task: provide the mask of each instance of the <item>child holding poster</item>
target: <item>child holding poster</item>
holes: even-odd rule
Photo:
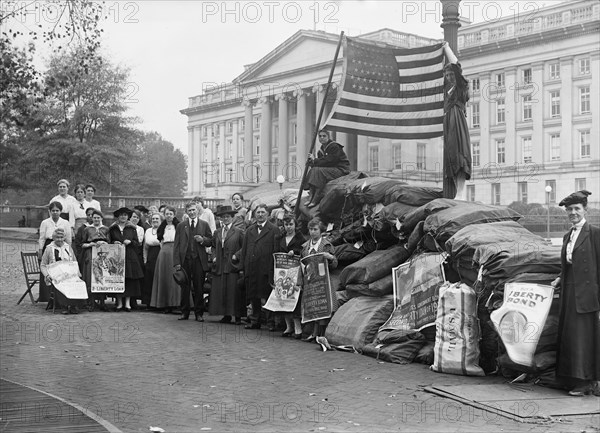
[[[322,252],[327,261],[329,269],[336,269],[338,262],[334,254],[335,249],[331,243],[326,239],[324,239],[322,235],[325,230],[324,225],[319,218],[314,218],[308,223],[308,227],[310,239],[303,245],[301,256],[302,258]],[[307,323],[312,323],[313,327],[311,335],[303,340],[309,342],[316,340],[316,337],[323,336],[329,319],[321,319]],[[310,281],[313,272],[318,272],[308,266],[304,270],[306,281]],[[303,303],[302,308],[306,311],[306,296],[303,296],[302,301]]]

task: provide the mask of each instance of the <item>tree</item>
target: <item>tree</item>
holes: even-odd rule
[[[174,148],[173,144],[165,140],[157,132],[145,133],[138,149],[138,155],[136,159],[138,163],[137,169],[131,173],[131,178],[135,184],[137,194],[155,196],[167,196],[176,197],[181,196],[187,180],[187,165],[185,157],[180,150]]]
[[[128,167],[133,167],[134,155],[141,136],[132,126],[134,120],[126,116],[126,103],[128,71],[112,64],[100,55],[96,58],[82,61],[80,54],[84,47],[78,47],[68,52],[62,52],[52,57],[47,71],[44,76],[43,89],[45,97],[35,114],[34,131],[29,131],[23,143],[28,162],[27,171],[35,175],[29,180],[33,183],[49,178],[64,177],[74,180],[92,181],[100,186],[113,183],[111,177],[116,172],[127,172]]]

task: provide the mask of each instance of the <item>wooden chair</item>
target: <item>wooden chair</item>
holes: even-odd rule
[[[35,284],[39,284],[40,280],[40,264],[38,258],[37,252],[21,252],[21,256],[22,260],[24,273],[26,281],[27,289],[17,303],[17,305],[20,304],[27,294],[30,297],[32,304],[36,304],[32,293],[32,289]]]

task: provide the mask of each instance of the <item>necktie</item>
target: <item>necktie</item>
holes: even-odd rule
[[[193,219],[191,222],[191,230],[194,231],[195,229],[195,222]]]
[[[228,227],[226,224],[223,229],[222,244],[223,246],[224,244],[224,242],[228,231]]]

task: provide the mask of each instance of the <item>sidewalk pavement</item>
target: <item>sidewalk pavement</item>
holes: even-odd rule
[[[426,366],[417,364],[401,365],[380,362],[370,357],[342,352],[322,352],[318,345],[280,337],[278,333],[244,329],[240,326],[216,323],[219,317],[208,317],[206,322],[178,321],[177,316],[138,311],[117,313],[85,312],[75,316],[54,315],[44,310],[44,305],[27,302],[15,305],[25,287],[16,253],[6,253],[0,266],[1,288],[0,376],[5,379],[46,391],[88,410],[125,432],[147,432],[150,426],[159,427],[168,432],[227,431],[275,432],[318,431],[338,432],[429,431],[478,432],[493,431],[598,431],[598,416],[574,417],[535,424],[524,424],[424,392],[423,388],[432,384],[503,383],[500,377],[474,378],[433,373]],[[25,416],[40,420],[39,431],[44,429],[43,407],[25,406]],[[4,243],[3,251],[14,251],[14,245],[10,248]]]

